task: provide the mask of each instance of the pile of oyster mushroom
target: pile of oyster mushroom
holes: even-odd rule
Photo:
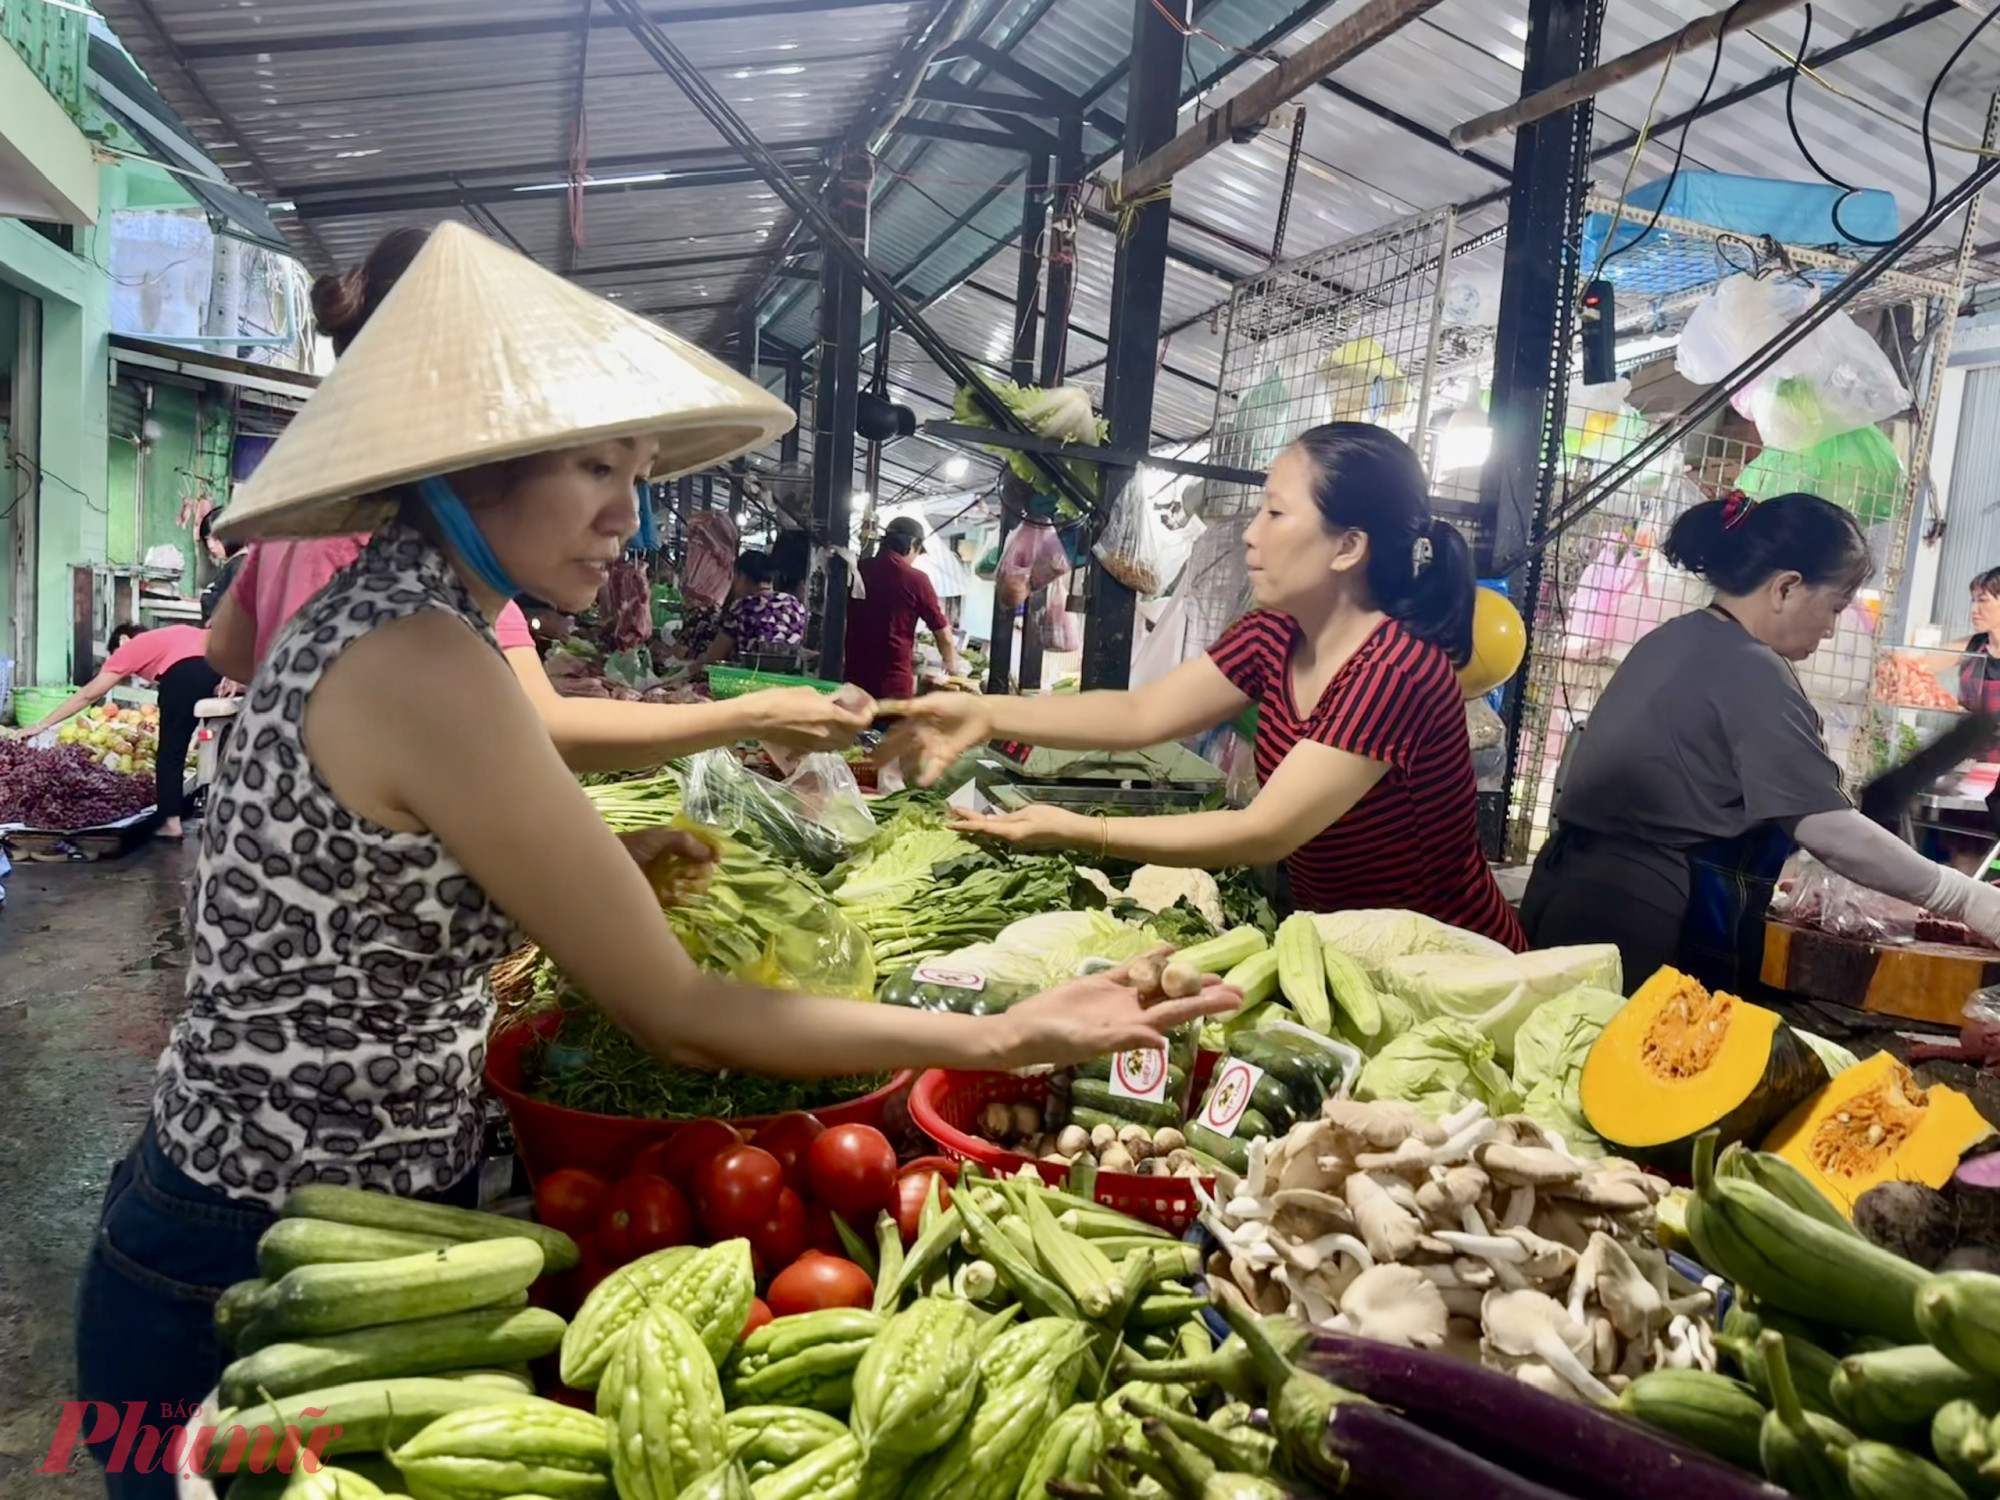
[[[1481,1104],[1434,1122],[1405,1104],[1329,1099],[1319,1120],[1300,1123],[1286,1136],[1252,1144],[1248,1173],[1206,1201],[1202,1220],[1219,1242],[1208,1273],[1232,1281],[1261,1312],[1291,1314],[1314,1326],[1417,1348],[1441,1349],[1512,1374],[1540,1390],[1574,1399],[1607,1402],[1639,1373],[1662,1367],[1714,1369],[1713,1292],[1674,1271],[1657,1242],[1655,1208],[1669,1185],[1627,1160],[1579,1160],[1555,1136],[1527,1117],[1490,1118]]]

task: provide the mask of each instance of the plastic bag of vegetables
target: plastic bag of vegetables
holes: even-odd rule
[[[786,783],[773,782],[746,769],[727,748],[717,748],[699,753],[688,762],[684,778],[683,806],[688,816],[701,824],[733,831],[782,859],[823,874],[870,840],[877,829],[851,770],[839,756],[828,753],[809,755]]]
[[[696,962],[750,982],[867,1000],[874,997],[875,971],[870,941],[807,878],[789,872],[744,842],[702,830],[719,849],[705,892],[687,904],[668,908],[667,916]]]

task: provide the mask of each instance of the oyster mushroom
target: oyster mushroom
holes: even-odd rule
[[[1536,1359],[1556,1373],[1587,1401],[1602,1404],[1615,1398],[1583,1360],[1594,1353],[1594,1339],[1588,1327],[1577,1323],[1555,1299],[1533,1289],[1488,1292],[1482,1308],[1482,1322],[1488,1342],[1500,1353],[1516,1359]]]
[[[1414,1267],[1378,1264],[1355,1279],[1340,1300],[1340,1323],[1346,1332],[1402,1347],[1434,1349],[1444,1341],[1450,1316],[1438,1287]]]
[[[1477,1204],[1488,1186],[1485,1174],[1475,1167],[1454,1165],[1417,1188],[1415,1198],[1419,1209],[1443,1222],[1456,1222],[1462,1209]]]
[[[1511,1145],[1495,1141],[1481,1146],[1475,1153],[1475,1159],[1495,1182],[1508,1187],[1525,1186],[1542,1188],[1580,1182],[1586,1174],[1585,1164],[1564,1153],[1550,1149]]]
[[[1414,1250],[1423,1230],[1417,1216],[1397,1203],[1386,1190],[1367,1174],[1357,1172],[1349,1175],[1344,1185],[1343,1194],[1354,1215],[1359,1235],[1377,1262],[1399,1262]]]
[[[1344,1098],[1328,1098],[1322,1105],[1322,1119],[1363,1147],[1378,1151],[1392,1151],[1406,1139],[1414,1137],[1427,1146],[1442,1144],[1447,1138],[1446,1133],[1412,1106],[1396,1101],[1361,1102]]]
[[[1665,1300],[1623,1246],[1609,1236],[1599,1233],[1592,1236],[1590,1249],[1597,1255],[1593,1293],[1618,1333],[1628,1339],[1650,1338],[1670,1317]]]

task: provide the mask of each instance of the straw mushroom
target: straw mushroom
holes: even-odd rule
[[[1409,1266],[1377,1265],[1356,1278],[1341,1298],[1339,1325],[1346,1332],[1402,1347],[1434,1349],[1445,1340],[1449,1314],[1439,1290],[1421,1271]]]

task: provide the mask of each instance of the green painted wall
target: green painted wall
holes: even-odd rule
[[[232,428],[228,407],[217,397],[174,386],[154,384],[150,419],[158,434],[142,446],[131,441],[133,433],[111,432],[108,445],[108,480],[107,557],[114,564],[136,564],[152,546],[175,545],[189,562],[181,583],[185,592],[195,592],[208,573],[198,569],[195,527],[179,524],[184,503],[192,516],[204,496],[218,507],[226,501]],[[135,369],[127,374],[127,384],[145,384]]]

